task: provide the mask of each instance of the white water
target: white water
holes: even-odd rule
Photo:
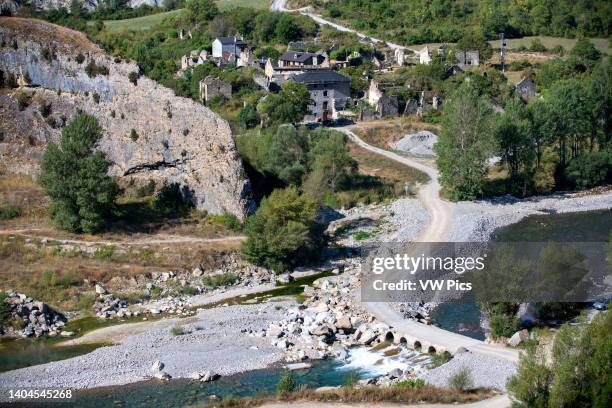
[[[351,370],[358,371],[366,378],[376,377],[384,375],[396,368],[403,370],[413,369],[417,369],[427,364],[432,360],[425,354],[409,349],[402,345],[391,345],[383,349],[375,351],[368,347],[357,347],[348,350],[348,356],[344,364],[336,369],[341,370]],[[385,356],[385,351],[389,351],[400,347],[400,352],[392,356]]]

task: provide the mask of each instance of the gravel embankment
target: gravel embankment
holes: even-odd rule
[[[495,229],[515,223],[530,215],[536,214],[577,212],[606,209],[612,208],[612,191],[597,195],[559,194],[542,197],[535,197],[521,200],[508,196],[485,201],[467,202],[459,202],[453,206],[453,225],[449,234],[449,241],[453,242],[486,241]]]
[[[174,336],[169,328],[149,331],[128,337],[119,345],[99,348],[90,353],[69,359],[6,372],[0,374],[0,385],[5,388],[35,387],[39,388],[66,387],[77,389],[127,384],[148,379],[152,376],[151,366],[156,359],[166,364],[164,370],[174,378],[188,377],[192,372],[210,370],[224,376],[250,370],[264,368],[283,358],[282,351],[270,345],[268,340],[251,336],[242,330],[259,331],[268,327],[270,323],[281,319],[288,304],[284,303],[230,306],[199,311],[197,321],[183,326],[186,334]]]
[[[509,361],[467,352],[464,353],[456,354],[452,360],[434,369],[423,372],[420,377],[428,383],[441,387],[448,387],[450,378],[464,368],[468,369],[471,375],[474,387],[493,388],[501,390],[505,390],[505,386],[509,378],[516,373],[516,368],[515,364]]]

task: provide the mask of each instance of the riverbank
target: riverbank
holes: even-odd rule
[[[147,327],[147,331],[126,337],[121,344],[99,348],[90,353],[69,359],[6,372],[0,374],[0,384],[6,388],[36,387],[41,388],[66,387],[78,389],[120,385],[152,379],[156,373],[150,368],[157,359],[164,364],[163,371],[173,378],[188,378],[194,373],[209,370],[224,376],[267,367],[281,359],[283,355],[279,349],[271,346],[270,342],[252,334],[268,327],[271,322],[282,318],[290,302],[269,302],[261,304],[228,306],[199,311],[188,323],[181,321],[169,328],[166,324],[156,327],[157,323]],[[182,334],[178,334],[174,327],[179,327]]]

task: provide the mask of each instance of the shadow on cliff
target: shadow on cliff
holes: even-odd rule
[[[108,232],[125,232],[154,233],[162,228],[170,225],[183,224],[191,211],[194,207],[186,198],[190,197],[191,192],[187,190],[185,191],[177,184],[172,184],[164,187],[156,193],[149,196],[118,203],[113,213],[113,217],[107,226]]]

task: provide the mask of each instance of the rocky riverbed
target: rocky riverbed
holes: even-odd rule
[[[125,338],[121,344],[99,348],[88,354],[69,359],[7,372],[0,374],[0,384],[8,388],[35,387],[39,388],[66,387],[77,389],[126,384],[160,377],[162,372],[173,378],[190,378],[199,373],[203,374],[209,371],[225,376],[240,372],[267,367],[283,358],[283,354],[278,348],[271,346],[268,340],[253,334],[269,327],[271,322],[281,320],[289,304],[285,302],[273,302],[261,304],[228,306],[199,311],[195,317],[184,319],[171,319],[166,326],[156,321],[154,329]],[[163,370],[151,369],[156,361],[163,363]]]

